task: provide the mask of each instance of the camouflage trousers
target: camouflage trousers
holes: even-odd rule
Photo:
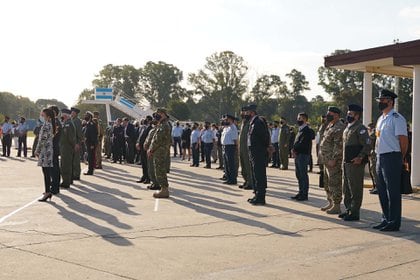
[[[167,174],[168,168],[168,159],[169,161],[167,150],[165,149],[159,149],[154,152],[153,158],[154,172],[157,185],[161,187],[162,188],[167,188],[168,186]]]
[[[249,157],[248,148],[246,147],[241,147],[239,155],[241,168],[241,174],[245,182],[244,181],[244,186],[248,186],[253,187],[254,185],[253,180],[251,167],[251,163]]]
[[[155,173],[154,158],[154,154],[152,157],[147,159],[148,173],[148,177],[149,177],[152,184],[157,185],[157,183]]]
[[[95,164],[96,166],[94,167],[101,167],[102,165],[102,141],[104,140],[100,139],[97,146],[95,148],[95,158],[96,162]]]
[[[324,187],[327,195],[327,199],[331,201],[336,204],[340,204],[342,200],[342,171],[341,164],[337,164],[335,167],[331,168],[327,167],[327,165],[324,166]]]

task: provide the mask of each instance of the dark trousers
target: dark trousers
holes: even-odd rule
[[[52,167],[50,172],[51,174],[51,191],[54,195],[55,194],[59,193],[60,179],[61,174],[60,173],[60,167],[58,154],[54,154],[53,157],[53,167]]]
[[[266,166],[267,154],[265,149],[250,146],[248,147],[251,165],[251,169],[254,183],[254,191],[258,199],[264,199],[265,197],[267,185]]]
[[[22,135],[24,136],[19,136],[18,141],[18,157],[20,157],[23,149],[23,153],[24,157],[27,157],[27,135]]]
[[[197,166],[199,166],[199,144],[197,143],[193,143],[191,144],[192,154],[192,165]]]
[[[298,178],[299,191],[299,195],[300,195],[306,198],[308,197],[309,183],[308,171],[308,167],[310,159],[310,155],[306,154],[297,154],[295,158],[295,173],[297,180]]]
[[[123,152],[125,149],[125,144],[117,141],[113,143],[113,149],[112,147],[113,153],[113,160],[114,162],[119,161],[121,163],[124,152]]]
[[[88,172],[89,174],[93,174],[94,169],[95,165],[95,146],[91,144],[87,144],[88,162]]]
[[[32,157],[35,157],[35,151],[37,147],[39,140],[39,136],[35,136],[35,137],[32,147]]]
[[[398,229],[401,224],[401,183],[402,161],[402,154],[399,152],[393,152],[391,153],[381,154],[377,156],[377,174],[378,178],[377,187],[378,193],[383,215],[383,219],[389,223],[393,223]]]
[[[276,167],[280,167],[280,160],[279,147],[279,143],[273,143],[274,151],[272,155],[272,165]]]
[[[200,151],[201,155],[201,161],[204,161],[205,159],[205,155],[204,142],[201,142],[200,150],[201,149]]]
[[[173,145],[174,153],[174,157],[176,157],[178,153],[178,149],[179,147],[179,152],[182,157],[182,150],[181,141],[181,137],[173,137]]]
[[[204,146],[205,157],[206,165],[207,167],[211,167],[211,154],[213,147],[213,143],[205,143]]]
[[[50,193],[51,191],[51,172],[52,168],[50,167],[42,167],[43,177],[44,175],[44,181],[45,193]]]
[[[3,151],[3,156],[9,157],[10,155],[11,148],[12,138],[10,134],[5,134],[7,135],[3,135],[2,143]]]
[[[150,180],[148,170],[148,165],[147,152],[146,150],[142,148],[140,152],[140,157],[142,168],[142,178],[140,179],[146,180]]]
[[[224,168],[223,151],[222,146],[221,144],[217,144],[217,150],[219,151],[217,151],[219,163],[219,168]]]
[[[126,141],[127,145],[127,152],[126,150],[127,158],[126,156],[127,163],[134,163],[135,151],[135,141],[129,138],[128,137]]]
[[[227,182],[235,184],[237,181],[236,154],[236,146],[234,145],[224,145],[223,148],[224,162],[225,174],[227,178]]]

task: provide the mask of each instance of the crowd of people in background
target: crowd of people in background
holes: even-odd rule
[[[127,118],[119,118],[105,126],[97,112],[86,112],[82,121],[78,116],[81,110],[74,108],[60,110],[54,106],[43,110],[34,132],[35,137],[31,157],[37,157],[43,173],[46,191],[40,201],[45,201],[60,192],[60,188],[69,188],[74,180],[80,180],[81,162],[88,161],[88,170],[83,175],[93,175],[95,169],[102,169],[102,156],[114,163],[139,164],[142,170],[138,183],[150,184],[147,189],[156,190],[154,198],[166,198],[170,196],[167,175],[170,171],[170,147],[174,148],[172,157],[185,161],[190,161],[190,167],[197,168],[202,163],[204,168],[211,169],[213,164],[218,163],[217,169],[222,171],[221,179],[225,185],[238,185],[239,167],[243,181],[238,187],[245,190],[253,190],[254,196],[247,200],[251,205],[265,205],[267,184],[266,167],[275,168],[285,171],[289,169],[289,159],[294,158],[298,193],[290,198],[296,201],[307,201],[309,197],[309,179],[308,172],[312,172],[314,163],[312,146],[315,142],[317,159],[315,165],[319,166],[319,186],[325,189],[327,203],[321,210],[347,221],[356,221],[360,219],[360,209],[362,204],[365,167],[368,163],[373,185],[371,193],[378,194],[383,213],[383,221],[374,227],[383,231],[399,230],[401,222],[401,196],[398,182],[402,168],[410,169],[409,130],[404,117],[393,110],[394,101],[397,97],[392,91],[382,90],[378,99],[378,107],[383,113],[376,124],[372,123],[365,127],[361,121],[363,107],[351,103],[345,116],[338,107],[330,106],[317,128],[309,123],[309,116],[304,112],[299,113],[293,121],[297,126],[289,125],[285,117],[269,122],[257,113],[257,106],[252,104],[242,107],[240,119],[230,114],[222,115],[219,123],[201,122],[172,123],[165,108],[158,108],[154,114],[134,122]],[[17,125],[6,116],[0,130],[4,157],[10,157],[12,138],[17,137],[18,156],[27,157],[27,136],[28,128],[23,117]],[[342,212],[341,204],[343,200],[345,208]]]

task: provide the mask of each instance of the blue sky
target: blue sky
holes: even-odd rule
[[[91,82],[102,67],[109,63],[118,65],[129,64],[140,67],[150,60],[155,61],[161,60],[178,66],[185,74],[196,71],[204,65],[206,57],[217,51],[231,50],[245,58],[250,69],[249,76],[251,81],[261,74],[276,74],[285,79],[285,74],[295,67],[309,79],[311,90],[305,94],[310,98],[318,94],[325,95],[318,85],[317,68],[323,64],[323,57],[338,49],[349,49],[356,50],[390,44],[397,38],[403,42],[420,39],[420,2],[411,0],[390,1],[386,0],[359,1],[322,1],[220,0],[206,1],[180,0],[176,1],[162,0],[147,1],[123,0],[116,1],[106,0],[65,1],[41,0],[0,1],[0,33],[2,41],[0,45],[0,90],[29,97],[34,101],[39,98],[54,98],[64,101],[68,106],[73,105],[82,89],[91,87]]]

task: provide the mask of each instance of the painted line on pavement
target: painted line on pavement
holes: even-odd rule
[[[154,212],[157,212],[159,207],[159,199],[155,199]]]
[[[0,219],[0,224],[2,223],[9,218],[19,212],[30,206],[38,201],[41,197],[39,197],[37,198],[23,206],[6,215],[1,218]]]

